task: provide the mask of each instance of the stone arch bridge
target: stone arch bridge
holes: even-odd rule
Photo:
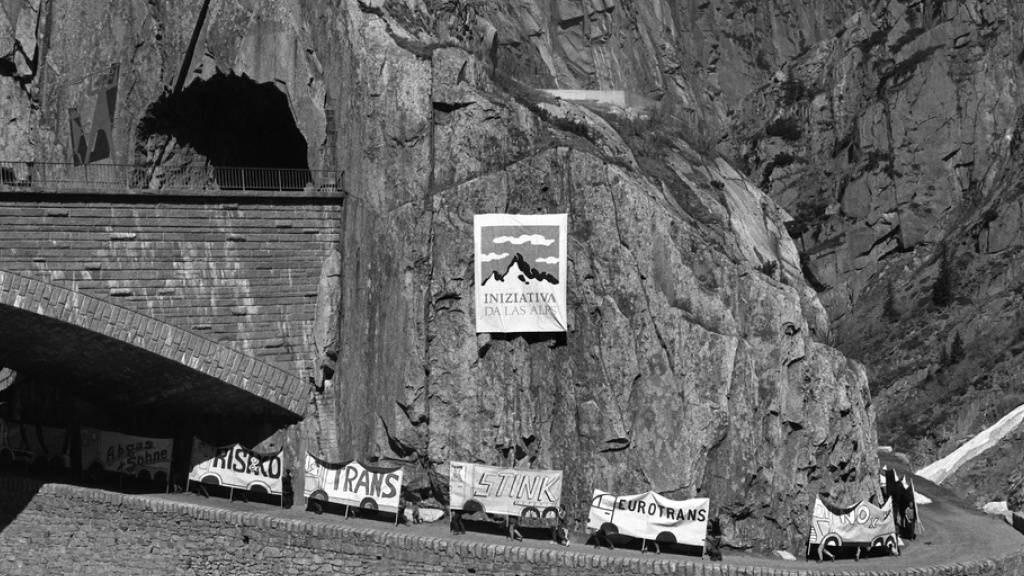
[[[19,372],[70,381],[83,396],[116,405],[175,407],[190,414],[262,414],[280,421],[296,421],[304,415],[314,354],[312,336],[322,266],[338,242],[343,194],[331,174],[303,170],[219,169],[160,171],[133,166],[48,164],[0,162],[0,365]]]

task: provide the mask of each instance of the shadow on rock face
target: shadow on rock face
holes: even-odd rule
[[[217,167],[278,168],[308,169],[306,141],[297,127],[285,94],[271,83],[258,83],[245,76],[218,74],[206,80],[196,80],[179,93],[166,92],[149,107],[138,128],[138,138],[140,142],[154,136],[172,136],[179,144],[191,147]]]

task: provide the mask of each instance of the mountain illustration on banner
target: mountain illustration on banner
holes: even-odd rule
[[[545,282],[555,285],[559,283],[558,278],[553,274],[539,270],[529,265],[522,254],[516,253],[506,268],[504,273],[495,270],[483,278],[481,285],[485,285],[492,280],[499,282],[516,280],[528,285],[531,281]]]
[[[567,214],[524,215],[508,214],[474,214],[475,288],[474,300],[477,333],[554,332],[565,332],[567,324],[566,297],[567,265]]]

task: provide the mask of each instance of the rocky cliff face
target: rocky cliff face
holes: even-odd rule
[[[23,36],[41,46],[36,64],[8,56],[0,93],[15,103],[0,110],[0,144],[13,158],[68,160],[70,108],[89,109],[97,93],[75,77],[120,64],[118,111],[112,124],[112,159],[150,165],[156,187],[162,170],[183,166],[270,162],[290,133],[286,126],[272,129],[273,142],[231,137],[235,108],[244,104],[243,120],[279,126],[283,115],[292,118],[308,147],[294,163],[344,172],[344,233],[336,255],[325,262],[314,334],[324,375],[304,430],[308,447],[328,458],[369,457],[408,463],[413,491],[443,498],[447,461],[454,459],[565,469],[564,497],[573,515],[584,519],[593,487],[629,493],[651,488],[672,497],[709,496],[733,545],[802,547],[811,501],[820,490],[845,503],[869,495],[876,482],[874,417],[864,369],[829,346],[829,318],[801,273],[801,260],[784,224],[788,216],[750,180],[712,149],[744,102],[783,63],[829,37],[857,3],[836,3],[825,14],[798,3],[570,1],[521,3],[355,0],[334,7],[318,1],[213,3],[204,15],[198,5],[158,1],[126,11],[118,3],[42,1],[6,3],[0,37]],[[476,335],[473,318],[472,215],[487,212],[569,212],[569,332],[564,335]],[[649,117],[555,101],[535,88],[557,88],[626,89],[653,101]],[[188,43],[197,22],[201,30],[191,57]],[[287,97],[285,111],[268,88]]]
[[[879,438],[908,453],[918,467],[942,456],[1013,409],[1024,399],[1019,381],[1021,344],[1020,171],[1022,7],[1011,2],[879,2],[849,14],[830,35],[780,67],[765,89],[750,91],[731,120],[722,151],[795,217],[788,225],[802,254],[804,271],[831,314],[839,348],[868,365],[879,411]],[[997,458],[993,452],[949,481],[981,502],[1005,497],[1009,473],[1020,465],[1018,459]],[[1019,451],[1020,440],[1010,440],[997,453]],[[996,465],[981,475],[984,463]]]

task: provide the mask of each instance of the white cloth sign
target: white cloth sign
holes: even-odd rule
[[[191,459],[192,467],[189,473],[190,480],[216,485],[281,495],[283,466],[281,450],[271,455],[259,455],[238,444],[215,448],[197,439],[194,439]]]
[[[320,461],[307,452],[305,466],[304,496],[329,502],[396,513],[399,507],[403,477],[403,468],[367,467],[356,461],[344,464],[333,465]]]
[[[0,459],[7,453],[14,462],[32,462],[45,461],[49,466],[69,467],[69,461],[70,443],[67,430],[42,425],[8,421],[0,419]]]
[[[83,428],[81,432],[82,462],[83,469],[88,469],[98,463],[104,470],[131,475],[137,475],[145,471],[152,477],[157,473],[169,474],[173,449],[173,439],[151,438],[88,428]]]
[[[594,490],[587,527],[594,530],[604,528],[609,532],[635,537],[694,546],[703,546],[706,534],[709,511],[709,498],[699,498],[680,500],[672,500],[651,491],[639,494],[618,496],[599,490]],[[614,525],[614,530],[609,530],[608,524]]]
[[[449,471],[450,489],[450,509],[471,512],[482,511],[488,513],[528,517],[556,517],[561,497],[563,473],[559,470],[541,470],[502,468],[462,462],[451,462]]]
[[[891,546],[894,550],[897,545],[896,531],[892,508],[892,500],[887,500],[880,508],[864,500],[849,509],[836,509],[828,507],[818,496],[815,501],[812,518],[809,545],[816,545],[823,542],[830,546],[854,545],[859,546]]]
[[[474,216],[476,332],[481,333],[547,332],[565,332],[567,328],[566,283],[567,233],[567,214],[543,215],[483,214]]]

